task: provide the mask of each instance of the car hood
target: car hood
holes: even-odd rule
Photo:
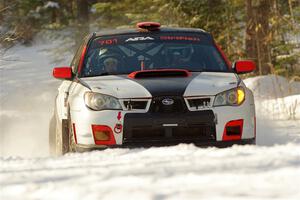
[[[191,96],[214,95],[237,86],[238,82],[237,76],[233,73],[209,72],[193,72],[191,76],[187,77],[159,77],[132,79],[127,77],[127,75],[118,75],[102,76],[85,78],[81,78],[81,82],[87,87],[89,87],[92,91],[110,95],[114,96],[118,98],[150,98],[153,96]]]

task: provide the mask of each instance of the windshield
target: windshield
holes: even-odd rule
[[[135,71],[144,70],[171,69],[185,69],[191,71],[205,71],[228,72],[228,68],[224,60],[216,48],[206,35],[197,34],[183,34],[170,36],[170,34],[162,35],[163,34],[149,35],[143,34],[143,36],[127,35],[97,38],[93,40],[87,53],[82,73],[82,77],[116,74],[128,74]]]

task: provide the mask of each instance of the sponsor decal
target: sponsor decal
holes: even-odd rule
[[[197,42],[200,41],[200,38],[198,37],[182,36],[160,36],[160,40],[176,40],[193,41]]]
[[[132,38],[128,38],[127,40],[124,41],[126,42],[141,41],[150,40],[154,40],[154,38],[150,37],[136,37]]]
[[[162,102],[163,105],[170,105],[174,104],[174,100],[169,98],[165,98],[167,99],[163,99]]]
[[[97,42],[101,45],[113,45],[118,43],[118,39],[116,38],[112,39],[100,40]]]

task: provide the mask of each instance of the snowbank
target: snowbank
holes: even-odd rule
[[[254,94],[256,107],[257,115],[261,116],[265,118],[274,119],[294,119],[300,120],[300,82],[290,82],[286,79],[284,77],[272,75],[266,76],[258,76],[253,78],[249,78],[244,80],[246,86],[252,90]]]
[[[291,82],[285,78],[281,76],[272,75],[268,75],[266,76],[259,76],[251,78],[245,79],[244,82],[247,86],[249,88],[253,91],[256,99],[274,99],[286,97],[291,95],[295,95],[300,94],[300,82]]]
[[[258,112],[258,114],[263,115],[268,118],[275,119],[285,119],[300,120],[300,95],[291,95],[293,96],[289,96],[282,98],[272,99],[257,101],[256,105]]]

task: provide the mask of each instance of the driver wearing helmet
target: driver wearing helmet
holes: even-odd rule
[[[179,66],[184,63],[183,58],[182,60],[182,56],[180,52],[175,51],[171,56],[171,61],[170,65],[173,66]]]
[[[106,58],[103,62],[104,66],[104,70],[109,74],[116,74],[118,71],[118,67],[117,69],[118,64],[118,60],[116,58],[112,57],[110,57]]]
[[[192,54],[193,56],[194,51],[193,47],[191,45],[179,46],[175,45],[171,45],[166,47],[166,51],[167,57],[166,55],[168,65],[173,68],[180,68],[189,66],[192,64],[191,60]]]

